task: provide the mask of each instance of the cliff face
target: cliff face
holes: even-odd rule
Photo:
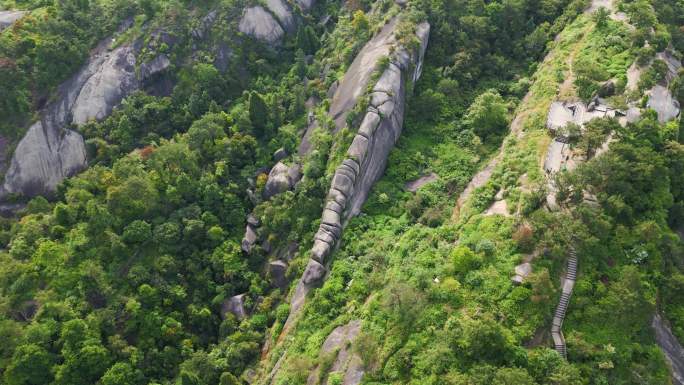
[[[301,308],[306,294],[312,286],[321,281],[326,273],[326,259],[339,241],[348,219],[358,214],[372,187],[384,172],[389,152],[394,146],[402,131],[406,94],[409,84],[415,82],[421,74],[423,57],[427,46],[430,28],[428,23],[420,23],[415,30],[419,44],[414,50],[398,46],[395,36],[397,21],[392,19],[377,36],[366,45],[349,69],[340,85],[331,104],[330,115],[338,123],[341,116],[345,116],[354,105],[350,100],[356,101],[362,94],[354,91],[365,89],[371,77],[370,72],[367,76],[354,72],[359,68],[366,72],[369,65],[373,68],[383,55],[377,52],[392,52],[391,47],[397,48],[390,58],[389,63],[370,92],[370,103],[360,126],[347,152],[347,157],[336,170],[328,194],[319,229],[316,235],[308,264],[291,301],[291,317]],[[373,56],[376,61],[368,63]],[[347,106],[342,110],[341,105]]]
[[[111,49],[112,38],[108,38],[101,42],[81,70],[59,87],[54,100],[41,111],[39,120],[32,125],[16,147],[0,190],[0,201],[11,194],[30,197],[51,194],[61,181],[84,169],[87,165],[84,141],[80,134],[67,128],[71,125],[79,126],[89,121],[105,119],[124,98],[146,85],[155,75],[164,71],[172,64],[168,56],[162,53],[135,68],[144,46],[141,40]],[[290,7],[282,0],[268,0],[268,10],[260,6],[246,8],[238,27],[240,31],[268,44],[278,44],[286,32],[295,31],[296,20]],[[216,18],[216,12],[211,12],[203,19],[201,28],[193,32],[193,38],[204,39]],[[152,33],[153,37],[172,48],[177,39],[161,30]],[[0,12],[0,28],[22,16],[22,12]],[[227,50],[223,48],[218,51],[217,58]],[[146,51],[154,52],[152,47]]]
[[[158,65],[144,72],[144,76],[136,76],[136,57],[140,51],[140,45],[132,44],[123,45],[108,52],[110,38],[101,43],[83,68],[70,79],[60,86],[54,101],[48,104],[40,114],[40,119],[31,126],[16,147],[0,193],[3,197],[9,194],[17,194],[31,197],[38,195],[50,194],[62,180],[82,170],[87,164],[84,140],[80,134],[67,128],[70,125],[80,125],[92,120],[103,120],[124,98],[141,87],[145,79],[165,69],[170,63],[166,59],[166,65]],[[159,62],[161,58],[157,58],[152,62]]]

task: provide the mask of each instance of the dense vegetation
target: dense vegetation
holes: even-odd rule
[[[602,14],[582,15],[586,1],[534,0],[415,0],[403,11],[401,32],[409,37],[416,22],[428,19],[432,30],[424,71],[409,101],[403,133],[361,216],[350,221],[324,286],[314,291],[289,339],[277,345],[288,311],[287,292],[274,288],[264,270],[274,251],[292,244],[299,246],[287,274],[294,281],[304,268],[330,179],[351,132],[328,133],[328,87],[342,76],[355,55],[384,22],[401,11],[391,0],[319,3],[307,23],[277,51],[249,41],[238,52],[240,67],[217,70],[207,46],[191,49],[191,28],[209,9],[218,9],[227,24],[245,2],[102,1],[3,1],[2,6],[33,10],[19,23],[0,34],[0,132],[14,138],[56,88],[84,62],[89,50],[130,16],[134,22],[118,39],[149,39],[152,24],[172,32],[182,42],[172,49],[178,59],[196,49],[193,62],[172,69],[169,80],[175,85],[167,97],[139,92],[127,98],[108,119],[79,128],[87,140],[91,168],[61,185],[54,203],[39,197],[29,202],[20,219],[3,220],[0,238],[0,383],[135,385],[141,384],[224,385],[252,381],[265,340],[274,348],[263,364],[272,365],[282,351],[291,352],[275,380],[279,384],[302,384],[317,361],[321,344],[333,328],[356,318],[365,322],[356,350],[364,360],[367,384],[666,384],[670,380],[664,357],[654,343],[649,321],[656,310],[664,311],[678,337],[684,341],[684,249],[674,230],[684,227],[684,149],[678,121],[660,125],[652,112],[624,128],[612,120],[596,120],[571,144],[591,158],[612,130],[616,139],[606,153],[557,176],[559,212],[548,212],[543,203],[547,190],[539,160],[550,140],[544,126],[549,103],[559,95],[590,99],[604,81],[616,77],[618,93],[609,101],[620,108],[641,95],[625,92],[626,70],[634,60],[649,64],[656,51],[671,45],[684,52],[682,2],[661,0],[621,2],[635,30]],[[284,162],[302,162],[304,179],[292,190],[265,201],[260,197],[266,179],[262,167],[273,165],[272,155],[279,147],[294,155],[307,121],[307,104],[312,109],[322,127],[313,134],[313,151],[303,159],[291,154]],[[578,250],[581,271],[566,324],[569,355],[567,362],[549,348],[548,325],[559,296],[559,280],[570,244]],[[464,207],[455,207],[456,199],[473,175],[506,143],[506,150],[489,183],[476,191]],[[240,249],[246,215],[252,211],[262,220],[261,235],[269,246],[247,254]],[[225,298],[245,293],[250,316],[242,321],[220,310]],[[512,284],[513,266],[531,257],[535,271],[520,287]],[[500,190],[513,216],[483,215]],[[411,194],[403,185],[432,171],[440,178]],[[663,77],[656,60],[639,85],[643,90]],[[673,94],[684,103],[684,80],[672,84]],[[516,115],[522,135],[507,135]],[[593,193],[598,204],[584,202],[582,191]],[[332,16],[329,25],[314,23],[323,15]]]

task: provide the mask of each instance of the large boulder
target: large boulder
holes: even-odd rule
[[[245,305],[247,294],[241,294],[232,297],[226,300],[222,303],[221,310],[221,315],[224,320],[228,314],[234,315],[238,320],[242,320],[247,317],[248,313]]]
[[[271,280],[274,286],[282,289],[286,289],[289,283],[287,277],[287,271],[288,267],[287,263],[281,260],[277,260],[269,263],[268,269]]]
[[[325,263],[325,259],[334,247],[349,217],[357,215],[366,199],[371,188],[384,172],[389,153],[400,136],[403,126],[403,122],[407,82],[415,82],[420,75],[430,27],[428,23],[423,23],[417,26],[416,35],[420,43],[416,49],[410,51],[402,47],[397,48],[394,36],[397,23],[396,17],[387,24],[375,38],[364,47],[359,55],[353,62],[336,92],[329,112],[339,129],[346,125],[346,113],[355,105],[357,97],[367,90],[365,74],[364,60],[377,60],[378,53],[395,51],[387,67],[381,74],[370,92],[370,104],[354,138],[347,152],[347,157],[337,169],[333,177],[323,213],[319,230],[315,236],[312,252],[312,258],[320,263]],[[361,74],[349,72],[355,70],[361,71]]]
[[[26,11],[0,11],[0,31],[10,26],[15,22],[21,18],[26,14]]]
[[[661,85],[657,85],[652,89],[650,90],[647,107],[657,111],[658,119],[662,124],[678,117],[680,113],[680,107],[679,103],[672,95],[670,91],[666,86]]]
[[[31,126],[18,144],[14,152],[0,192],[0,199],[10,193],[27,196],[48,195],[52,193],[60,182],[85,168],[87,163],[84,141],[80,134],[67,128],[70,124],[81,125],[89,121],[105,119],[124,98],[142,87],[143,80],[168,68],[170,62],[166,55],[161,55],[142,65],[140,75],[136,75],[136,61],[142,47],[140,42],[122,45],[110,51],[111,37],[101,42],[83,67],[78,72],[59,87],[55,98],[40,112],[40,119]],[[164,33],[158,32],[158,39],[171,43]]]
[[[135,72],[136,56],[137,52],[132,46],[128,45],[117,48],[112,52],[106,54],[104,60],[100,62],[90,62],[92,73],[83,84],[78,92],[78,95],[71,108],[72,118],[71,124],[81,125],[91,120],[101,120],[110,114],[112,110],[122,99],[133,91],[140,87]]]
[[[342,381],[342,385],[359,385],[365,372],[363,362],[358,353],[354,351],[353,344],[359,336],[361,329],[361,320],[352,320],[347,324],[336,328],[331,332],[322,345],[319,355],[321,362],[328,359],[331,354],[335,356],[330,366],[319,365],[316,369],[311,372],[307,381],[307,385],[313,384],[317,383],[316,379],[325,377],[325,374],[334,372],[343,374]],[[326,370],[327,373],[321,373],[321,370]]]
[[[60,182],[82,170],[86,165],[86,153],[83,138],[77,133],[71,130],[64,130],[50,126],[44,121],[40,121],[31,126],[16,148],[2,188],[2,196],[10,193],[28,196],[47,195],[54,191]]]
[[[262,195],[264,199],[269,199],[275,195],[279,194],[292,189],[301,177],[300,167],[297,165],[290,167],[279,161],[271,170],[269,173],[268,179],[264,188]]]
[[[285,31],[272,14],[260,6],[254,6],[245,9],[244,13],[238,27],[240,32],[246,34],[270,44],[275,44],[279,42],[284,35]]]
[[[294,17],[291,10],[289,6],[285,1],[281,0],[266,0],[266,4],[268,8],[277,18],[285,32],[290,33],[294,32],[296,26]]]

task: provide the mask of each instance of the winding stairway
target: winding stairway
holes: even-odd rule
[[[562,357],[567,358],[567,350],[565,340],[562,331],[562,327],[577,276],[577,270],[578,262],[575,250],[573,246],[570,246],[570,256],[568,260],[567,271],[565,280],[563,284],[562,293],[553,318],[551,330],[555,349]]]

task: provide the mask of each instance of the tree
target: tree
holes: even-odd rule
[[[249,95],[249,118],[252,124],[256,136],[261,139],[266,139],[268,122],[268,109],[264,100],[257,92],[251,92]]]
[[[152,238],[151,231],[151,225],[145,221],[139,220],[135,220],[125,227],[123,234],[123,240],[128,243],[133,244],[141,243],[149,240]]]
[[[604,7],[599,7],[595,12],[593,16],[596,23],[597,28],[602,29],[604,29],[607,25],[609,19],[610,13],[611,12]]]
[[[108,369],[99,382],[103,385],[136,385],[140,383],[140,376],[128,362],[118,362]]]
[[[228,372],[223,372],[220,378],[220,385],[238,385],[242,384],[239,381],[232,373]]]
[[[11,361],[4,374],[4,378],[7,385],[41,385],[51,383],[53,377],[51,371],[52,366],[54,362],[52,355],[47,352],[44,348],[34,344],[20,345],[15,352]]]
[[[499,368],[496,373],[494,379],[492,383],[494,385],[536,385],[536,383],[526,370],[521,368]]]
[[[144,217],[154,209],[157,203],[158,193],[150,181],[140,176],[133,176],[121,182],[121,184],[110,187],[107,192],[107,201],[110,212],[125,220],[131,220]]]
[[[469,107],[462,121],[466,127],[471,129],[480,137],[485,138],[491,135],[496,135],[502,133],[508,126],[508,109],[503,99],[496,90],[488,90],[478,96]]]
[[[318,49],[319,43],[316,33],[312,27],[308,25],[299,29],[296,38],[296,46],[304,52],[302,53],[309,55],[314,53]]]

